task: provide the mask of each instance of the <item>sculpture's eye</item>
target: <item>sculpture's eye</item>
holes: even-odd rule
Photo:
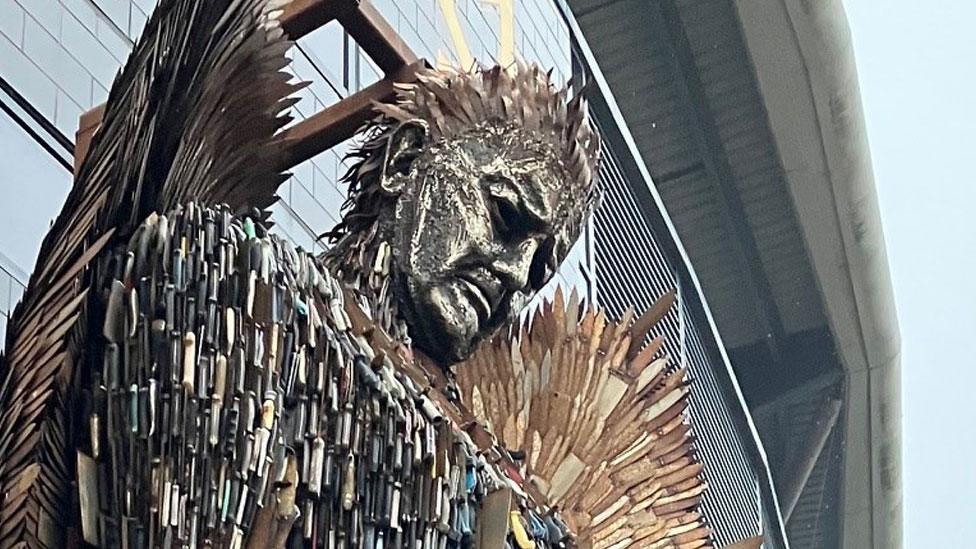
[[[487,181],[487,191],[486,202],[495,235],[501,240],[508,242],[514,242],[526,236],[531,228],[532,224],[521,205],[519,197],[512,182],[502,177],[492,176]]]
[[[419,150],[415,149],[407,149],[397,153],[392,162],[392,172],[398,175],[408,175],[415,160],[419,155]]]

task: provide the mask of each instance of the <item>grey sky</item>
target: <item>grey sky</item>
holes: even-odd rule
[[[972,26],[976,16],[974,0],[844,0],[852,31],[903,341],[905,548],[972,547],[976,536],[976,291],[976,180],[973,163],[976,157],[976,38]]]

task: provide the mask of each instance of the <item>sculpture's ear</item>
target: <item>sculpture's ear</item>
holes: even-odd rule
[[[405,180],[405,176],[410,172],[413,162],[421,153],[429,138],[429,127],[423,120],[413,119],[402,122],[392,133],[387,144],[384,158],[381,185],[382,189],[391,194],[399,194],[402,190]]]

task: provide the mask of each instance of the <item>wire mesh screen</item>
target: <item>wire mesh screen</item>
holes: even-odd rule
[[[677,271],[657,243],[658,237],[647,223],[613,151],[604,143],[601,172],[602,202],[594,217],[594,266],[600,304],[612,315],[619,318],[631,306],[641,313],[667,292],[678,291],[678,303],[658,325],[658,332],[665,337],[664,351],[672,358],[673,367],[687,366],[691,377],[695,380],[690,408],[694,423],[698,449],[705,466],[704,474],[709,487],[703,501],[703,508],[711,523],[717,543],[721,546],[760,534],[762,527],[758,482],[731,420],[730,411],[715,376],[715,368],[725,368],[725,364],[712,364],[696,325],[690,314],[686,300],[699,298],[695,292],[681,292]]]

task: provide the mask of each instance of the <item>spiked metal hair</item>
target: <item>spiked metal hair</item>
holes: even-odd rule
[[[559,89],[552,83],[551,74],[534,65],[518,64],[513,69],[477,68],[471,71],[447,70],[422,70],[414,83],[397,85],[397,97],[394,103],[375,105],[379,115],[365,126],[365,142],[348,155],[355,160],[343,179],[349,185],[344,218],[327,236],[335,242],[347,235],[370,229],[380,212],[384,192],[379,185],[386,149],[392,135],[402,122],[420,120],[427,124],[432,141],[448,139],[486,123],[497,122],[514,125],[551,139],[567,179],[564,183],[566,196],[571,198],[561,216],[564,226],[577,229],[593,207],[600,148],[600,140],[588,119],[586,106],[580,94],[567,103],[568,88]]]

